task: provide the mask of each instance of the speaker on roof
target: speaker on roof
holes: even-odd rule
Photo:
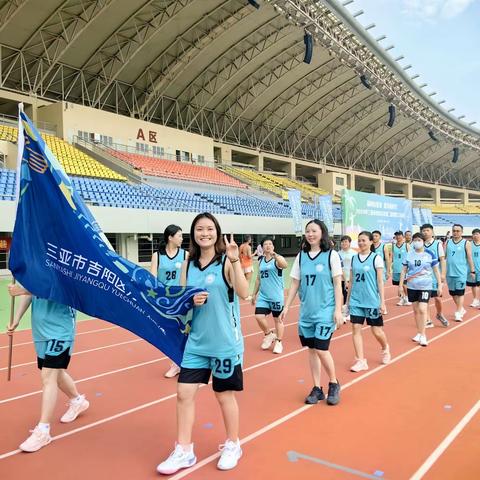
[[[305,55],[303,61],[305,63],[310,64],[312,59],[313,49],[313,38],[311,34],[305,33],[304,37],[305,51]]]
[[[438,139],[435,135],[432,130],[429,130],[428,133],[429,136],[433,141],[438,142]]]
[[[389,117],[388,124],[387,122],[388,127],[393,127],[395,121],[396,113],[396,109],[394,105],[390,105],[388,109],[389,113]]]
[[[454,146],[453,151],[452,163],[455,164],[458,162],[459,156],[459,148]]]
[[[361,75],[360,78],[362,84],[368,89],[372,89],[372,87],[369,80],[365,75]]]
[[[254,7],[258,9],[260,8],[260,4],[255,0],[248,0],[248,3]]]

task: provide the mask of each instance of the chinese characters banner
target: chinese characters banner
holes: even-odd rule
[[[19,201],[11,248],[9,267],[16,279],[34,295],[70,306],[89,315],[106,320],[129,330],[151,343],[177,363],[181,362],[189,327],[185,315],[192,307],[192,296],[202,290],[197,288],[165,287],[149,272],[120,256],[108,247],[106,239],[92,215],[74,189],[70,180],[29,119],[22,111],[19,120],[19,139],[24,139],[23,152],[20,169]],[[19,140],[19,150],[23,142]]]

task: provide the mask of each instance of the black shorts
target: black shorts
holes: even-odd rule
[[[409,302],[413,302],[428,303],[431,295],[431,291],[429,290],[419,290],[407,289],[407,293]]]
[[[347,300],[347,297],[348,293],[346,287],[346,282],[344,281],[342,281],[342,289],[343,301],[343,305],[345,305]]]
[[[234,391],[243,391],[243,373],[241,364],[237,364],[234,368],[232,375],[225,379],[220,378],[213,376],[212,379],[212,387],[215,392]],[[178,379],[178,383],[195,384],[199,383],[208,384],[211,376],[212,370],[207,368],[187,368],[181,367],[180,373]]]
[[[437,298],[438,296],[438,291],[436,290],[431,290],[430,298]]]
[[[471,282],[472,281],[467,281],[466,284],[467,286],[472,287],[478,287],[480,286],[480,282],[475,281]]]
[[[55,356],[49,355],[45,355],[44,359],[37,356],[37,365],[39,369],[45,368],[58,369],[67,369],[71,358],[70,353],[70,348],[67,349],[60,354]]]
[[[305,337],[301,335],[299,337],[302,346],[307,347],[310,349],[314,349],[322,351],[328,351],[332,335],[326,339],[319,339],[315,337]]]
[[[255,310],[255,315],[266,315],[273,314],[271,315],[275,318],[278,318],[283,310],[283,308],[280,310],[272,310],[268,308],[262,307],[256,307]]]
[[[465,294],[465,289],[460,289],[462,290],[449,290],[450,297],[451,296],[464,296]]]
[[[382,315],[376,318],[372,318],[360,316],[355,316],[351,315],[350,318],[350,322],[353,324],[358,324],[363,325],[366,320],[367,325],[370,326],[382,327],[384,324]]]

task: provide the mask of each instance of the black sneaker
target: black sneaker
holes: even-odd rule
[[[325,396],[321,386],[320,388],[316,386],[314,386],[309,395],[306,397],[305,402],[307,404],[316,404],[320,401],[325,399]]]
[[[337,380],[337,383],[329,383],[327,402],[328,405],[336,405],[339,403],[340,399],[340,393],[341,387]]]

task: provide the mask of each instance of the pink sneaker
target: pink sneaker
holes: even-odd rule
[[[89,402],[86,400],[84,395],[81,395],[81,399],[77,401],[78,400],[72,400],[67,404],[69,407],[65,414],[61,417],[60,421],[63,423],[69,423],[73,421],[77,418],[79,414],[83,412],[89,408]]]
[[[180,373],[180,367],[174,363],[172,363],[169,369],[164,375],[167,378],[173,378]]]
[[[363,370],[368,370],[368,364],[366,359],[357,359],[356,363],[349,369],[353,372],[359,372]]]
[[[51,436],[50,436],[49,432],[43,432],[38,426],[33,430],[32,429],[31,434],[19,447],[22,451],[27,452],[34,452],[49,444],[52,440]]]

